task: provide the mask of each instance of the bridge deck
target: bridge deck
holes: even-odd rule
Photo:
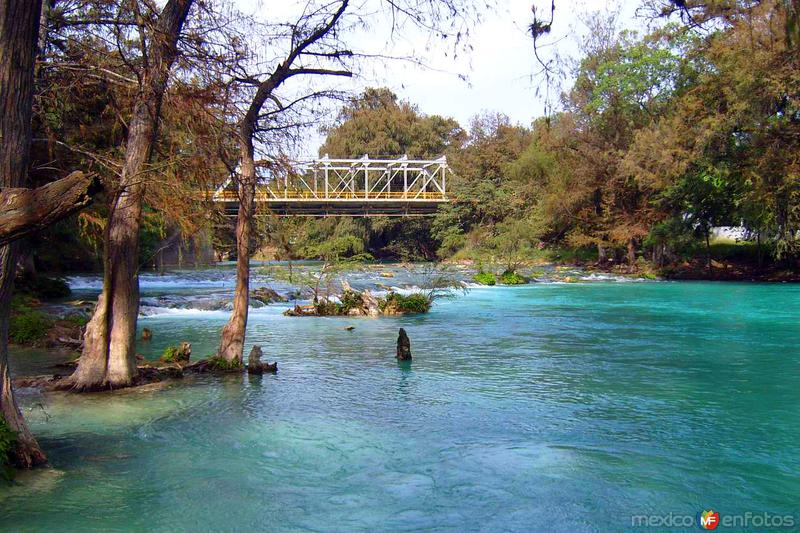
[[[450,170],[444,157],[433,160],[411,160],[404,158],[395,160],[369,159],[368,155],[360,159],[331,159],[326,156],[320,159],[302,162],[289,169],[278,165],[268,166],[269,175],[257,189],[255,203],[269,207],[269,212],[282,216],[423,216],[435,214],[439,206],[450,201],[446,193],[447,175]],[[238,193],[234,190],[227,190],[230,180],[212,194],[213,201],[223,204],[226,214],[233,215],[238,209]]]

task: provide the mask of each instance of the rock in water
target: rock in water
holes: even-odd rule
[[[250,298],[261,302],[264,304],[269,304],[273,302],[283,302],[288,300],[274,290],[266,287],[263,287],[252,290],[250,293]]]
[[[404,328],[400,328],[397,343],[397,353],[396,358],[401,361],[410,361],[412,357],[410,345],[410,340]]]
[[[247,367],[248,373],[260,375],[265,372],[276,373],[277,371],[277,362],[270,364],[261,362],[261,358],[263,354],[262,348],[258,345],[254,345],[248,357],[248,365]]]
[[[363,300],[367,316],[372,317],[376,317],[380,316],[380,310],[379,305],[377,300],[371,293],[368,289],[365,289],[362,294],[362,302]]]
[[[151,330],[147,328],[143,328],[142,333],[142,340],[144,341],[148,341],[152,339],[152,334]]]

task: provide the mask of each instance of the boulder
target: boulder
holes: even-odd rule
[[[253,374],[260,375],[266,372],[271,373],[277,373],[277,362],[271,364],[269,363],[262,363],[260,358],[264,355],[262,349],[259,345],[254,345],[248,357],[248,365],[247,367],[248,373]]]
[[[261,302],[267,304],[274,302],[284,302],[288,300],[274,290],[270,288],[264,287],[259,288],[255,289],[250,292],[250,298]]]
[[[400,361],[410,361],[412,358],[410,344],[410,340],[404,328],[400,328],[398,337],[397,342],[397,353],[396,358]]]
[[[366,314],[366,316],[373,317],[377,317],[381,314],[379,306],[378,301],[371,293],[368,289],[365,289],[362,294],[362,301],[364,302],[364,306]]]
[[[282,313],[286,316],[317,316],[318,314],[315,306],[311,305],[301,306],[296,304],[295,307],[287,310]]]

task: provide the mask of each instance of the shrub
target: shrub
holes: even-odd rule
[[[177,346],[168,346],[163,352],[161,358],[162,362],[169,362],[167,363],[176,362],[179,350]]]
[[[12,453],[17,441],[17,434],[10,427],[0,414],[0,478],[10,481],[13,477],[14,473],[11,463]]]
[[[73,324],[80,327],[84,327],[89,321],[89,317],[85,315],[81,314],[71,314],[66,316],[62,319]]]
[[[495,285],[497,282],[495,274],[490,272],[486,272],[480,271],[473,277],[474,281],[482,285],[486,285],[491,286]]]
[[[323,316],[333,316],[341,314],[341,304],[324,299],[318,301],[315,305],[316,311],[318,315]]]
[[[244,367],[241,361],[230,362],[223,358],[218,356],[215,356],[208,359],[208,368],[217,371],[225,371],[223,372],[238,370]]]
[[[23,274],[15,279],[15,287],[21,292],[32,295],[37,298],[46,299],[64,298],[70,295],[71,291],[66,281],[61,278],[53,278],[39,275],[35,276],[28,274]]]
[[[363,303],[362,295],[352,290],[345,290],[340,299],[341,303],[339,307],[339,314],[346,314],[352,309],[361,307]]]
[[[396,293],[391,293],[379,301],[379,307],[382,311],[391,306],[395,310],[401,314],[417,314],[426,313],[430,310],[432,303],[429,297],[422,293],[415,293],[408,295],[404,295]]]
[[[529,281],[527,279],[514,271],[507,270],[501,275],[500,279],[500,283],[506,285],[518,285],[525,284]]]
[[[188,362],[190,358],[191,346],[189,343],[184,343],[180,346],[169,346],[164,350],[160,359],[164,363]]]
[[[45,314],[41,312],[29,309],[25,309],[11,316],[9,326],[9,339],[16,344],[29,344],[42,339],[47,333],[52,324],[50,318]]]

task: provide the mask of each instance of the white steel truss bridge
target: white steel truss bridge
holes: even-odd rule
[[[314,217],[343,216],[369,217],[374,216],[425,216],[434,214],[439,206],[450,201],[447,192],[447,180],[451,172],[445,157],[431,160],[401,159],[372,159],[367,156],[357,159],[333,159],[326,156],[322,158],[295,162],[290,165],[261,165],[259,169],[260,177],[256,192],[256,204],[270,208],[267,212],[282,216],[310,216]],[[226,214],[234,215],[238,208],[238,192],[230,187],[231,179],[212,194],[212,201],[224,204]]]

